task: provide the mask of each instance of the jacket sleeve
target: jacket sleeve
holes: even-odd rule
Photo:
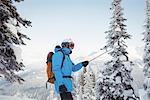
[[[57,81],[59,86],[63,84],[63,76],[61,71],[61,67],[63,56],[64,55],[60,52],[58,52],[54,54],[52,58],[52,69],[54,73],[56,81]]]
[[[81,64],[83,63],[79,63],[75,65],[73,62],[73,64],[72,71],[75,72],[81,69],[83,65]]]

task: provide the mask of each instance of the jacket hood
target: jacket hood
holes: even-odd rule
[[[71,54],[72,52],[73,51],[69,48],[62,48],[62,51],[67,55]]]
[[[56,48],[54,49],[55,53],[61,50],[65,53],[64,54],[68,55],[72,53],[72,50],[69,48],[65,48],[67,47],[63,48]]]
[[[56,48],[56,46],[54,50],[55,52],[55,53],[61,50],[63,48]]]

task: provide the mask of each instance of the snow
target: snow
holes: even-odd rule
[[[29,100],[57,100],[55,99],[59,96],[57,94],[56,96],[54,92],[53,89],[54,91],[53,85],[48,84],[48,89],[46,89],[46,85],[47,77],[45,71],[47,70],[44,67],[46,66],[39,67],[40,65],[40,63],[38,67],[37,65],[37,69],[33,68],[29,69],[31,70],[27,69],[26,68],[25,72],[19,73],[19,75],[25,79],[25,82],[22,84],[14,83],[12,84],[4,80],[0,80],[0,95],[10,96],[16,98],[14,97],[24,98],[22,99],[24,100],[28,100],[29,97]],[[21,100],[19,99],[12,99],[15,100]],[[31,67],[35,64],[31,65],[30,66]],[[4,100],[2,99],[0,98],[0,100]],[[23,99],[25,98],[27,98],[27,99]],[[5,99],[8,100],[10,99]],[[28,68],[29,66],[27,67]]]
[[[149,100],[148,97],[147,93],[142,89],[141,90],[140,88],[139,93],[140,100]]]
[[[16,45],[11,45],[11,46],[13,49],[16,56],[16,58],[18,62],[22,62],[22,56],[21,55],[22,51],[20,47]]]
[[[43,65],[46,63],[37,62],[32,64],[31,64],[26,67],[25,70],[18,73],[20,75],[25,79],[25,81],[24,83],[20,85],[16,83],[12,84],[8,83],[7,81],[3,80],[0,79],[0,100],[59,100],[59,96],[53,91],[54,89],[55,88],[51,85],[48,85],[48,89],[45,88],[45,83],[47,79],[45,71],[46,71],[46,65]],[[135,65],[133,68],[132,75],[134,78],[136,82],[135,83],[140,90],[139,93],[141,98],[143,98],[140,100],[149,100],[145,98],[146,93],[142,91],[145,91],[140,89],[143,88],[143,72],[142,65],[143,65],[142,61],[138,58],[137,58],[138,56],[134,59]],[[93,60],[95,61],[90,62],[88,67],[92,69],[96,75],[96,79],[99,77],[100,71],[103,67],[104,60],[106,60],[104,57],[108,55],[104,55],[98,59]],[[86,59],[87,58],[82,57],[78,57],[75,62],[79,62]],[[93,55],[89,56],[89,58],[92,58],[98,55],[99,53],[94,54],[93,52]],[[78,71],[77,73],[73,73],[76,75],[78,75]],[[80,70],[79,72],[83,71],[84,70]],[[100,59],[102,58],[103,60]],[[137,90],[136,92],[138,92]],[[78,98],[77,100],[79,100]]]
[[[0,100],[36,100],[34,99],[23,98],[12,96],[10,96],[0,95]]]

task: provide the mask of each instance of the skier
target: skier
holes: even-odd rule
[[[75,72],[81,69],[83,65],[85,68],[88,65],[89,61],[84,61],[79,63],[75,65],[71,60],[70,57],[71,52],[72,54],[72,49],[74,48],[74,44],[72,40],[71,39],[67,39],[65,40],[61,43],[62,48],[58,48],[56,49],[55,47],[55,52],[52,58],[52,69],[54,73],[55,77],[55,81],[54,83],[56,92],[60,94],[61,100],[73,100],[73,98],[71,92],[73,90],[73,86],[71,73],[74,72]],[[63,65],[62,63],[63,61]]]

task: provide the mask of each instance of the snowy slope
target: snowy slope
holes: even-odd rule
[[[11,84],[5,81],[4,80],[0,82],[0,95],[11,96],[16,96],[13,98],[17,97],[24,98],[28,98],[36,100],[57,100],[57,95],[55,95],[54,91],[51,90],[55,89],[51,86],[53,85],[49,85],[47,91],[45,87],[46,77],[45,69],[42,65],[42,67],[33,68],[29,70],[24,71],[26,72],[21,73],[21,76],[26,80],[23,84],[19,85],[18,83]],[[137,83],[139,88],[143,87],[142,86],[142,77],[140,79],[140,76],[142,76],[142,67],[141,69],[137,64],[133,70],[133,77],[137,79],[136,83]],[[89,67],[95,72],[96,76],[98,76],[98,69],[99,71],[102,67],[103,62],[101,61],[95,61],[91,63],[90,63]],[[4,100],[6,99],[1,99],[0,97],[0,100]],[[34,66],[36,65],[32,65],[30,66]],[[11,99],[7,99],[7,100],[11,100]],[[13,100],[17,100],[15,99],[13,99]],[[27,100],[29,99],[24,99]],[[75,74],[77,74],[76,72]],[[144,98],[143,100],[145,100]]]
[[[56,97],[53,91],[50,91],[50,89],[54,90],[53,89],[52,85],[48,85],[48,89],[45,88],[46,84],[47,78],[46,80],[47,76],[46,78],[45,68],[43,66],[41,67],[37,66],[37,68],[33,68],[30,66],[34,66],[32,65],[29,66],[32,68],[29,70],[24,71],[26,72],[21,73],[21,75],[25,80],[25,82],[24,83],[20,85],[17,83],[10,84],[10,83],[3,80],[4,81],[0,81],[0,95],[11,96],[19,97],[24,98],[28,98],[38,100],[55,100]],[[2,99],[0,99],[0,100],[4,100]]]
[[[140,100],[149,100],[148,97],[147,93],[142,89],[141,90],[140,88],[139,93]]]
[[[47,79],[46,73],[45,72],[46,66],[44,62],[36,62],[38,63],[31,64],[27,66],[24,72],[19,72],[20,75],[26,80],[23,84],[19,85],[18,83],[11,84],[1,79],[0,84],[0,96],[0,100],[5,100],[5,98],[10,98],[8,97],[14,98],[16,98],[12,100],[16,100],[22,98],[26,100],[47,100],[59,100],[59,96],[54,93],[54,88],[52,85],[48,85],[48,89],[45,88],[45,83]],[[132,76],[133,76],[138,87],[139,89],[143,88],[143,72],[143,65],[141,59],[139,59],[139,56],[131,56],[133,57],[133,61],[135,64],[134,68],[133,66]],[[99,69],[100,71],[103,67],[104,61],[106,61],[108,57],[108,55],[103,55],[103,56],[89,63],[89,67],[93,70],[97,78],[99,75]],[[89,59],[91,59],[94,57],[98,55],[98,54],[94,52],[87,57],[79,57],[74,60],[72,60],[76,63]],[[141,97],[144,95],[142,91],[140,90],[139,93]],[[74,74],[78,76],[78,72]],[[10,100],[12,99],[8,99],[6,100]],[[147,99],[142,99],[145,100]],[[80,71],[82,71],[81,69]]]
[[[136,60],[132,62],[134,62],[134,64],[133,69],[131,75],[133,76],[134,80],[137,85],[139,89],[143,88],[144,77],[143,68],[142,69],[143,65],[142,61],[138,60]]]
[[[23,98],[11,96],[8,96],[0,95],[0,100],[35,100],[33,99]]]

